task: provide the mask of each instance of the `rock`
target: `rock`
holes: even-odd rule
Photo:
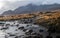
[[[15,36],[15,34],[8,33],[10,37],[11,36]]]
[[[23,29],[24,33],[27,29]]]
[[[17,29],[24,29],[24,26],[20,27]]]
[[[32,38],[32,36],[26,36],[28,37],[24,37],[27,38]]]
[[[28,30],[24,33],[27,35],[29,35],[34,31],[32,30]]]
[[[4,30],[8,29],[8,27],[4,27],[0,29],[3,30],[4,28]]]
[[[31,35],[36,35],[38,33],[32,32]]]
[[[32,38],[40,38],[40,36],[32,36]]]
[[[14,35],[9,35],[12,36],[16,36]]]
[[[6,36],[5,34],[5,38],[9,38]]]
[[[19,25],[20,24],[15,25],[18,27]]]
[[[26,32],[31,33],[34,31],[30,29],[31,30],[27,30]]]
[[[14,37],[17,38],[18,38],[18,36]]]
[[[14,30],[17,31],[18,31],[18,29]]]
[[[29,32],[25,32],[26,35],[30,35],[30,33]]]
[[[25,26],[28,27],[30,25]]]
[[[34,31],[32,30],[27,31],[31,33]]]
[[[24,35],[20,35],[20,36],[17,37],[19,38],[24,38]]]
[[[39,32],[43,32],[45,30],[40,29]]]

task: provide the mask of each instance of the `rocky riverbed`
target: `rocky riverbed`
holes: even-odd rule
[[[46,28],[42,27],[42,26],[34,25],[34,24],[18,24],[17,22],[16,24],[13,25],[12,23],[11,24],[6,23],[6,24],[3,25],[0,25],[0,38],[34,38],[35,36],[36,38],[40,38],[41,37],[42,38],[43,36],[41,34],[43,31],[46,31]],[[48,35],[47,33],[46,35]],[[42,32],[40,33],[40,32]]]
[[[2,25],[0,25],[0,38],[46,38],[44,37],[48,36],[49,33],[48,33],[46,28],[42,26],[31,24],[26,24],[14,23],[13,25],[12,21],[9,25],[9,23],[6,23]],[[56,36],[54,35],[53,35],[52,36]],[[54,38],[56,37],[52,37]]]

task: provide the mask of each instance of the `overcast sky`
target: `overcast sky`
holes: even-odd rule
[[[12,10],[18,8],[18,7],[26,5],[30,3],[39,4],[51,4],[56,3],[60,3],[60,0],[0,0],[0,14],[4,13],[3,12],[11,9]]]

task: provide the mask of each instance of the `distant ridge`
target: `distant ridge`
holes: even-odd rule
[[[19,7],[12,11],[12,10],[5,11],[2,15],[9,15],[22,14],[31,13],[43,11],[47,11],[56,10],[60,9],[60,4],[58,4],[54,3],[56,4],[45,5],[41,5],[29,4],[26,6]]]

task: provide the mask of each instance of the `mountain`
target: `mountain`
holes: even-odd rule
[[[7,11],[6,11],[2,14],[5,15],[11,15],[12,14],[13,16],[14,12],[15,11],[9,10]]]
[[[5,11],[2,15],[11,15],[18,14],[31,13],[43,11],[47,11],[56,10],[60,9],[60,4],[56,4],[44,5],[38,5],[32,4],[28,4],[28,5],[16,8],[16,9],[12,11],[12,10]]]

